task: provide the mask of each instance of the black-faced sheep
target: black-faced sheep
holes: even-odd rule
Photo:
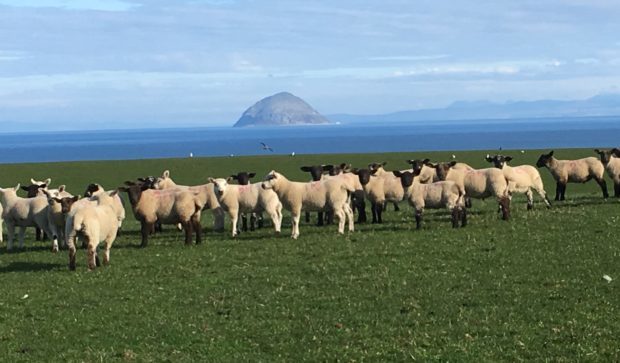
[[[594,157],[590,157],[574,160],[559,160],[554,157],[554,150],[549,153],[541,155],[535,165],[540,168],[546,167],[555,179],[557,184],[555,201],[561,201],[565,200],[566,183],[585,183],[592,179],[596,181],[601,188],[604,198],[608,198],[608,194],[604,175],[605,169],[601,161]]]

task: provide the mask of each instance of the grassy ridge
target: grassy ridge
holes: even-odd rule
[[[210,216],[205,216],[206,240],[201,246],[184,247],[182,235],[170,229],[152,239],[148,249],[136,248],[139,243],[138,225],[129,212],[124,234],[113,245],[110,267],[87,273],[83,251],[78,251],[78,272],[68,272],[66,253],[50,254],[48,243],[34,243],[32,230],[27,235],[26,250],[8,254],[4,244],[0,250],[0,361],[162,361],[393,360],[511,361],[515,360],[620,361],[618,312],[620,304],[616,278],[620,278],[617,234],[620,221],[618,200],[603,201],[596,183],[582,185],[568,184],[567,201],[547,211],[538,199],[534,211],[526,212],[523,197],[514,198],[512,222],[500,222],[493,201],[475,201],[468,228],[451,230],[447,213],[427,211],[424,229],[415,231],[410,208],[404,205],[400,213],[386,212],[384,225],[356,225],[356,233],[337,237],[334,226],[323,228],[302,224],[300,240],[292,242],[286,217],[282,236],[275,236],[270,228],[240,235],[237,239],[210,231]],[[53,186],[64,184],[75,193],[82,193],[87,183],[95,181],[107,187],[117,186],[124,180],[168,170],[178,183],[199,184],[209,176],[225,176],[242,169],[263,175],[273,168],[301,181],[309,178],[298,169],[302,164],[351,162],[361,166],[373,161],[388,161],[388,168],[406,168],[405,159],[420,157],[447,160],[452,152],[438,153],[413,153],[215,158],[5,165],[0,168],[0,186],[9,186],[35,178],[53,177]],[[487,166],[483,152],[455,152],[459,160],[478,167]],[[514,164],[535,163],[540,151],[504,152],[515,157]],[[558,158],[575,158],[594,155],[590,150],[557,150]],[[540,170],[551,198],[556,190],[547,170]],[[615,278],[610,284],[601,279],[604,273]]]

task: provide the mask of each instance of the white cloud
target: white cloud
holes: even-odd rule
[[[449,57],[449,55],[443,54],[439,54],[435,55],[418,55],[396,56],[381,56],[369,57],[368,60],[375,61],[423,61],[443,59]]]
[[[0,0],[0,5],[4,5],[14,7],[54,8],[58,8],[70,10],[88,10],[111,11],[125,11],[130,10],[138,6],[136,3],[127,1],[117,0]]]

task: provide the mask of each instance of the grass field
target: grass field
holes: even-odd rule
[[[202,217],[207,237],[201,246],[183,246],[183,235],[170,227],[152,239],[147,249],[140,249],[139,227],[129,210],[123,233],[112,247],[111,265],[87,273],[84,250],[79,250],[77,272],[69,272],[67,253],[51,254],[48,242],[34,242],[34,231],[28,230],[25,250],[7,253],[5,242],[0,250],[0,361],[176,361],[432,361],[620,361],[620,294],[617,287],[620,279],[620,202],[615,199],[603,200],[598,186],[594,183],[568,186],[566,202],[556,203],[550,211],[537,199],[534,211],[526,211],[524,197],[514,197],[511,222],[500,221],[494,201],[475,201],[466,229],[451,229],[447,213],[427,211],[423,229],[416,231],[410,208],[403,202],[401,212],[385,212],[383,225],[359,224],[353,234],[337,235],[335,226],[320,228],[302,222],[300,239],[291,241],[289,219],[285,217],[282,234],[277,237],[269,227],[234,238],[211,230],[211,216]],[[81,195],[87,183],[98,182],[108,189],[143,175],[158,175],[166,168],[179,184],[198,184],[245,169],[263,175],[273,168],[296,180],[309,179],[298,167],[305,164],[350,162],[360,166],[375,161],[388,161],[387,168],[406,168],[405,159],[422,157],[446,161],[453,152],[414,153],[213,158],[0,165],[0,187],[51,177],[53,187],[65,183],[69,191]],[[485,151],[455,152],[460,161],[486,168]],[[534,164],[541,151],[503,152],[515,157],[514,164]],[[555,150],[558,158],[595,156],[591,150]],[[547,170],[540,170],[552,200],[556,189]],[[608,284],[603,274],[615,279]]]

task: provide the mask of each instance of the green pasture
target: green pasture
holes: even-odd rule
[[[476,362],[519,361],[620,361],[620,237],[620,201],[612,198],[604,201],[597,184],[567,185],[567,199],[547,210],[537,195],[534,210],[527,212],[523,195],[513,198],[511,221],[500,221],[494,200],[474,201],[467,228],[452,229],[447,211],[426,211],[423,228],[416,231],[410,207],[403,202],[399,213],[389,206],[382,225],[356,224],[356,232],[338,235],[335,226],[319,227],[302,222],[300,239],[291,240],[289,217],[285,217],[282,235],[276,235],[270,227],[231,238],[228,218],[226,233],[214,233],[210,214],[203,215],[204,243],[185,247],[182,234],[170,226],[150,240],[148,248],[140,249],[139,226],[129,209],[122,233],[112,248],[110,266],[87,272],[85,251],[78,250],[77,271],[69,272],[67,251],[52,255],[49,242],[34,242],[34,230],[28,229],[25,249],[7,253],[6,241],[0,245],[0,362],[104,362],[115,361],[156,362],[437,361]],[[82,194],[87,184],[95,181],[110,189],[125,181],[170,170],[172,178],[180,184],[202,184],[210,177],[224,177],[242,170],[256,172],[260,178],[273,168],[295,180],[309,180],[309,175],[298,170],[301,165],[348,162],[360,167],[374,161],[387,161],[387,169],[406,169],[405,159],[429,157],[433,160],[451,160],[451,155],[476,167],[491,166],[483,159],[488,151],[238,157],[0,165],[0,187],[52,177],[52,188],[64,183],[73,194]],[[512,164],[534,164],[542,150],[502,151],[514,157]],[[563,159],[597,156],[590,149],[556,150],[556,157]],[[555,184],[546,169],[540,169],[550,200],[555,196]],[[613,186],[608,178],[608,190],[613,196]]]

